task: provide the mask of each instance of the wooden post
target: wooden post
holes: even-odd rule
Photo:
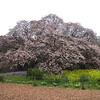
[[[66,83],[68,83],[68,77],[66,77]]]
[[[0,79],[3,84],[4,82],[4,75],[2,75],[1,77],[0,75]]]
[[[82,75],[82,90],[85,90],[84,83],[84,77]]]
[[[36,76],[34,76],[34,84],[32,85],[36,86]]]
[[[27,68],[26,79],[28,76],[28,70]]]

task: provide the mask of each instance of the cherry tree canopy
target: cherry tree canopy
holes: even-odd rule
[[[62,19],[55,15],[51,14],[47,16],[38,21],[32,20],[34,21],[25,21],[25,20],[18,22],[16,26],[12,29],[10,31],[6,36],[1,36],[0,39],[0,70],[3,71],[7,72],[8,71],[25,70],[30,67],[36,67],[40,69],[41,70],[57,73],[61,72],[63,70],[70,69],[70,70],[78,68],[83,69],[88,68],[86,69],[93,68],[100,68],[100,45],[98,41],[99,41],[94,32],[90,29],[85,28],[78,23],[65,23]]]

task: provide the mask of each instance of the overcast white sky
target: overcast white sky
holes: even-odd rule
[[[3,35],[7,33],[9,29],[14,27],[15,26],[17,21],[22,20],[38,20],[42,18],[40,17],[45,17],[43,16],[53,13],[51,14],[55,14],[60,17],[66,22],[78,22],[83,26],[91,29],[95,32],[100,36],[100,0],[0,0],[0,35]]]

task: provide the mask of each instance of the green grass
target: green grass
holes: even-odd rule
[[[50,86],[54,87],[55,86],[61,88],[66,88],[81,89],[82,87],[82,82],[81,78],[83,75],[85,79],[86,78],[84,81],[85,90],[86,89],[91,89],[89,90],[93,89],[95,90],[99,89],[100,91],[100,70],[96,70],[92,69],[90,70],[81,70],[67,71],[63,71],[63,76],[62,74],[60,75],[55,75],[49,76],[47,75],[40,80],[38,80],[40,79],[36,80],[36,85],[41,86]],[[33,84],[33,80],[32,77],[30,77],[26,78],[26,75],[8,75],[10,76],[5,76],[4,82],[6,83],[10,83],[25,84]],[[67,84],[66,82],[67,80]]]
[[[2,74],[3,73],[0,73],[0,77]]]
[[[23,75],[19,74],[21,75],[13,75],[5,76],[4,82],[7,83],[12,83],[25,84],[29,84],[29,81],[34,81],[32,79],[28,78],[26,78],[26,75]],[[31,82],[31,84],[32,84],[32,83]]]

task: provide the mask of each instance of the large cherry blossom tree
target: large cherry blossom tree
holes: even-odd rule
[[[0,71],[6,72],[8,71],[12,71],[25,70],[30,67],[36,67],[40,69],[41,70],[45,70],[49,72],[59,73],[63,70],[68,69],[72,70],[73,69],[79,68],[83,69],[88,68],[100,68],[100,46],[97,38],[94,32],[90,29],[85,28],[79,24],[77,23],[65,23],[62,19],[55,15],[51,14],[47,16],[38,21],[32,20],[34,21],[28,21],[22,20],[24,21],[19,21],[15,27],[9,31],[9,33],[5,36],[1,36],[0,39]]]

